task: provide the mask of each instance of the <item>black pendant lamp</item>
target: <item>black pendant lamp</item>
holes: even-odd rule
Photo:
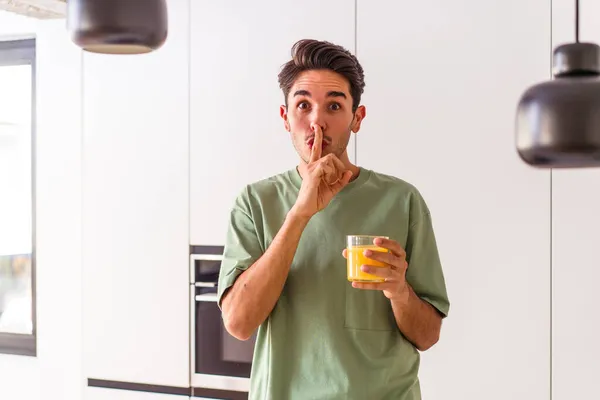
[[[531,166],[546,168],[573,168],[600,167],[600,47],[595,43],[579,43],[579,1],[576,0],[575,35],[575,43],[564,44],[555,48],[553,54],[553,80],[532,86],[523,94],[518,105],[516,121],[516,145],[518,153],[522,160]]]
[[[166,0],[67,0],[67,27],[74,43],[86,51],[107,54],[142,54],[156,50],[162,46],[166,40],[168,31],[168,24]]]

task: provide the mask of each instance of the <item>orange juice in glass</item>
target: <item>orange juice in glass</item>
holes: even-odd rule
[[[362,271],[360,266],[365,265],[380,267],[385,267],[385,263],[368,258],[363,254],[365,250],[369,250],[383,252],[388,252],[389,250],[377,246],[373,243],[374,239],[378,237],[388,239],[388,237],[384,236],[356,235],[347,235],[347,280],[353,282],[384,282],[385,279]]]

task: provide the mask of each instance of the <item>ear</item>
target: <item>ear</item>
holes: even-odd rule
[[[285,105],[281,105],[280,108],[280,115],[281,117],[284,121],[284,126],[287,131],[290,132],[290,127],[288,118],[287,113],[287,108]]]
[[[352,132],[357,133],[360,129],[362,120],[366,117],[366,110],[365,106],[360,105],[357,109],[355,113],[353,121],[351,127]]]

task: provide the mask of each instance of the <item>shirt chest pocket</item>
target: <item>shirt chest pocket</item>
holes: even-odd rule
[[[345,320],[344,324],[345,328],[352,329],[383,331],[390,331],[397,330],[397,328],[390,301],[384,295],[382,291],[374,290],[368,290],[353,288],[349,282],[345,292]]]

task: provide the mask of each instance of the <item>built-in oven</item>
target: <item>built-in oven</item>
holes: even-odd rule
[[[250,374],[255,342],[255,335],[246,341],[239,340],[230,335],[225,328],[220,310],[217,304],[217,287],[220,268],[223,257],[223,246],[190,246],[190,265],[191,335],[192,340],[191,357],[192,386],[197,389],[211,389],[247,393],[250,386]]]

